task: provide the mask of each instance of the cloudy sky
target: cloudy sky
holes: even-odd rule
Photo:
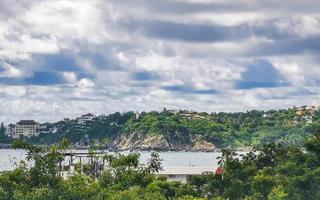
[[[270,0],[266,1],[256,0],[83,0],[0,0],[0,121],[11,122],[20,119],[35,119],[41,121],[53,121],[66,117],[74,117],[81,114],[91,112],[96,114],[126,111],[159,110],[163,107],[211,112],[220,111],[244,111],[254,109],[273,109],[304,105],[319,105],[320,85],[320,0]]]

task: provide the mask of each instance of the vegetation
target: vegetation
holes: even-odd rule
[[[120,135],[137,133],[142,134],[158,134],[163,135],[166,140],[172,144],[178,141],[184,143],[190,142],[190,138],[196,135],[204,140],[212,143],[218,148],[251,146],[256,147],[261,147],[265,144],[273,142],[289,146],[292,145],[302,146],[306,140],[320,130],[320,112],[317,108],[311,113],[306,111],[298,113],[298,108],[282,110],[259,111],[255,110],[246,112],[230,113],[202,113],[183,110],[177,111],[170,111],[165,109],[161,112],[141,112],[138,117],[134,112],[129,112],[121,114],[119,112],[105,116],[99,116],[90,121],[88,121],[83,125],[79,125],[77,119],[66,119],[52,124],[46,123],[47,128],[51,130],[56,130],[48,133],[43,133],[38,137],[29,138],[27,141],[33,144],[56,144],[63,138],[67,138],[72,144],[81,143],[97,147],[107,147],[109,142]],[[0,143],[8,143],[9,139],[3,134],[4,130],[0,128]]]
[[[66,119],[53,125],[58,129],[57,133],[39,135],[40,137],[31,139],[28,141],[37,144],[49,144],[56,143],[63,138],[67,138],[73,143],[90,139],[92,145],[100,144],[108,144],[104,141],[111,141],[115,137],[122,134],[130,134],[134,133],[149,134],[163,134],[168,141],[173,143],[176,141],[189,142],[192,135],[198,135],[203,139],[212,143],[216,146],[221,148],[250,146],[259,147],[271,142],[281,143],[287,145],[295,145],[302,146],[307,138],[311,136],[320,130],[320,111],[315,109],[313,113],[307,113],[297,114],[298,108],[286,109],[288,110],[254,111],[234,113],[200,113],[181,110],[176,112],[170,111],[165,109],[161,112],[144,112],[137,116],[132,112],[122,114],[117,113],[106,116],[104,118],[98,117],[92,121],[88,122],[85,127],[77,128],[77,121]]]
[[[6,129],[5,128],[3,123],[1,123],[0,128],[0,144],[3,143],[10,143],[11,141],[11,139],[7,136],[5,134]]]
[[[185,184],[177,182],[169,182],[153,174],[161,169],[161,160],[157,154],[153,154],[148,164],[144,166],[138,163],[139,154],[119,155],[107,155],[108,166],[99,180],[78,173],[67,179],[62,179],[59,174],[58,164],[63,158],[60,153],[66,149],[67,142],[47,148],[42,148],[21,142],[14,143],[16,148],[24,148],[28,153],[27,159],[33,163],[30,167],[24,163],[12,171],[0,173],[0,199],[7,200],[100,200],[108,199],[115,200],[136,200],[140,199],[153,200],[201,200],[205,199],[224,200],[298,200],[306,199],[315,200],[320,198],[320,133],[308,139],[303,148],[295,146],[284,146],[280,144],[271,143],[244,155],[237,155],[232,151],[227,149],[223,150],[219,163],[224,170],[222,174],[207,173],[192,177],[191,183]]]
[[[53,133],[42,134],[38,137],[33,137],[27,140],[29,143],[38,144],[56,144],[65,137],[72,143],[81,142],[86,142],[89,138],[93,141],[97,140],[102,144],[106,142],[106,139],[111,138],[121,133],[125,125],[129,119],[133,118],[134,114],[132,112],[128,112],[123,114],[116,112],[105,117],[95,118],[94,120],[86,122],[85,126],[79,126],[78,122],[77,120],[65,119],[62,121],[57,122],[53,124],[47,123],[48,128],[55,128],[57,132]]]

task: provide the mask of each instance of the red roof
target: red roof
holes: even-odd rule
[[[222,175],[224,171],[225,170],[221,167],[218,167],[215,172],[216,175]]]

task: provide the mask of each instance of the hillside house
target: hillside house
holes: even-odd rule
[[[40,128],[40,124],[36,122],[33,120],[21,120],[15,124],[15,131],[14,138],[25,137],[38,136],[39,134]]]
[[[76,119],[78,124],[83,125],[85,125],[85,123],[91,121],[95,118],[96,118],[96,116],[90,113],[83,115],[80,117],[79,117]]]
[[[316,107],[314,106],[301,106],[303,107],[298,108],[296,112],[296,115],[301,116],[314,116],[316,111]]]

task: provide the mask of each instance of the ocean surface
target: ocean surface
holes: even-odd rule
[[[218,165],[218,161],[217,157],[222,154],[218,152],[159,152],[160,157],[163,161],[162,160],[162,164],[164,168],[182,167],[202,167],[216,169]],[[25,159],[25,151],[21,150],[5,149],[0,149],[0,171],[13,170],[21,160]],[[140,153],[140,162],[145,164],[150,157],[151,152],[143,151],[136,153]],[[72,150],[72,152],[84,152],[87,150]],[[127,154],[129,152],[123,152],[123,154]]]

